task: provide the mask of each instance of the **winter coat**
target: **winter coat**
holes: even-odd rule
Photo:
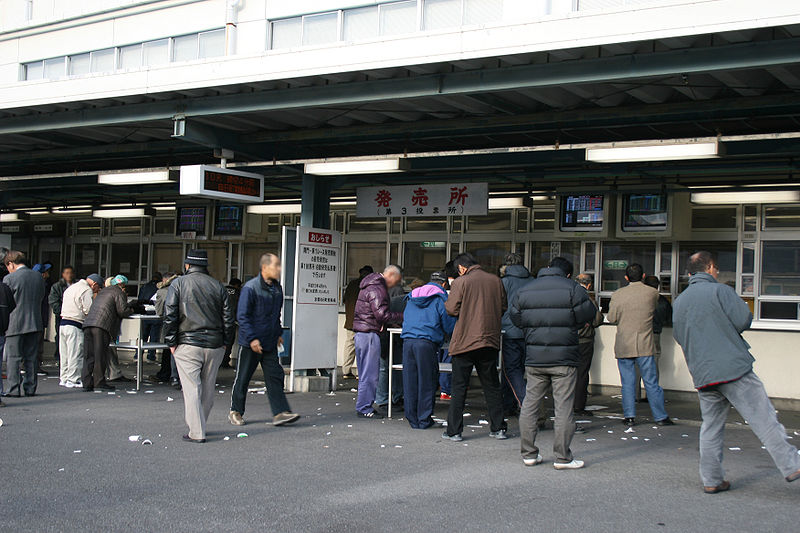
[[[526,354],[525,365],[533,367],[578,366],[580,360],[579,339],[579,330],[587,323],[595,319],[597,311],[586,290],[574,281],[566,277],[562,270],[550,267],[541,269],[537,277],[519,290],[511,306],[510,316],[515,325],[525,332]]]
[[[155,301],[154,303],[156,314],[163,319],[165,315],[165,311],[164,310],[166,298],[170,284],[179,276],[175,275],[164,279],[158,283]]]
[[[354,332],[370,332],[379,333],[388,324],[402,324],[403,317],[402,313],[390,311],[390,302],[385,279],[380,273],[373,273],[366,276],[360,283],[360,291],[356,303],[354,313],[353,328]]]
[[[641,282],[633,282],[613,293],[609,304],[608,323],[617,324],[615,344],[615,358],[632,358],[650,356],[655,355],[655,344],[653,330],[654,317],[659,294],[657,290]]]
[[[282,333],[281,322],[281,314],[284,300],[282,289],[278,281],[274,280],[269,285],[260,274],[244,284],[239,299],[237,317],[239,325],[238,343],[242,346],[249,347],[253,340],[259,340],[264,351],[270,351],[277,348],[277,342]]]
[[[184,344],[204,348],[219,348],[227,345],[233,340],[234,328],[234,312],[229,306],[227,293],[222,283],[211,277],[204,267],[190,266],[186,274],[174,280],[170,285],[165,302],[164,336],[166,344],[171,347]]]
[[[93,290],[85,279],[77,282],[69,286],[63,293],[61,307],[61,314],[58,318],[58,320],[64,319],[83,324],[87,317],[93,303]]]
[[[448,296],[442,287],[434,283],[429,283],[412,291],[406,298],[406,305],[403,317],[403,322],[401,338],[426,339],[437,345],[441,345],[446,336],[451,334],[457,320],[447,314],[445,306]]]
[[[152,280],[147,283],[140,288],[137,299],[139,303],[146,304],[152,304],[153,297],[157,294],[159,282]]]
[[[673,311],[672,306],[667,298],[662,295],[659,295],[654,316],[653,329],[654,334],[661,334],[664,327],[672,327],[672,315]]]
[[[501,279],[506,292],[508,308],[503,315],[501,325],[505,337],[511,339],[520,339],[524,338],[524,334],[522,330],[516,327],[510,319],[509,311],[511,303],[518,290],[532,279],[529,270],[521,265],[509,265],[505,267],[504,275]]]
[[[446,306],[448,314],[459,317],[454,329],[449,346],[449,353],[454,356],[482,348],[500,349],[501,319],[507,308],[507,299],[503,285],[499,277],[486,272],[478,265],[474,265],[453,282]]]
[[[43,331],[44,327],[43,320],[42,305],[45,295],[45,283],[40,273],[36,272],[24,265],[20,265],[14,272],[8,274],[2,281],[11,289],[16,306],[11,313],[6,336],[12,336]]]
[[[709,273],[698,273],[690,276],[689,285],[675,300],[673,314],[673,335],[682,348],[686,362],[696,388],[701,389],[712,385],[733,381],[752,371],[754,359],[749,350],[750,346],[740,334],[750,327],[752,315],[748,306],[729,285],[717,282]]]
[[[97,327],[107,332],[113,340],[119,335],[121,320],[130,316],[135,312],[134,307],[129,304],[126,295],[119,285],[112,285],[102,289],[96,296],[87,316],[83,323],[84,328],[91,327]]]

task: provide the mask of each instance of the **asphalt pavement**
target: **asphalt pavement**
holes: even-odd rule
[[[333,394],[305,393],[288,396],[293,409],[304,416],[295,426],[271,427],[266,396],[255,391],[249,395],[244,427],[232,427],[227,420],[233,371],[222,371],[206,444],[185,443],[182,394],[166,385],[148,385],[136,394],[132,384],[112,394],[62,389],[56,377],[42,379],[36,397],[6,399],[0,430],[0,517],[5,531],[265,531],[296,532],[427,531],[800,531],[800,483],[786,483],[747,426],[732,416],[726,436],[725,465],[734,490],[720,495],[703,495],[698,474],[697,420],[679,418],[677,427],[659,428],[648,422],[645,404],[641,423],[628,434],[617,417],[619,399],[593,396],[589,402],[599,407],[594,417],[579,419],[587,431],[573,440],[574,455],[588,464],[582,471],[555,471],[552,466],[552,431],[543,431],[538,438],[546,463],[535,467],[522,466],[516,418],[509,421],[511,440],[491,440],[480,389],[470,391],[463,444],[441,440],[441,429],[411,430],[399,412],[393,420],[356,419],[351,380]],[[446,418],[446,402],[438,403],[436,417]]]

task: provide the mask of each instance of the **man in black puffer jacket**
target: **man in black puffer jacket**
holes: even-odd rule
[[[573,408],[576,380],[576,368],[580,361],[578,329],[595,317],[596,309],[585,290],[571,279],[573,268],[571,262],[558,256],[551,261],[550,266],[539,271],[537,278],[520,289],[512,302],[509,315],[514,325],[524,330],[526,346],[526,372],[527,382],[526,393],[519,417],[523,462],[527,466],[533,466],[543,461],[535,444],[539,411],[548,387],[552,384],[555,409],[554,438],[555,469],[580,469],[585,463],[573,459],[570,446],[575,430]]]

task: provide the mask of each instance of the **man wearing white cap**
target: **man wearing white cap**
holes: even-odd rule
[[[83,325],[93,302],[94,295],[99,292],[103,284],[103,278],[98,274],[92,274],[85,279],[72,284],[64,290],[60,303],[61,311],[59,319],[60,323],[58,340],[59,346],[60,370],[60,386],[72,388],[81,386],[81,370],[83,366],[83,346],[84,342]]]

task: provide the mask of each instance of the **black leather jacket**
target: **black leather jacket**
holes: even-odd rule
[[[205,268],[192,265],[185,275],[174,280],[169,287],[165,303],[164,334],[166,344],[172,347],[183,344],[206,348],[220,348],[232,342],[234,331],[234,313],[229,301],[227,291],[221,283],[210,276]]]

